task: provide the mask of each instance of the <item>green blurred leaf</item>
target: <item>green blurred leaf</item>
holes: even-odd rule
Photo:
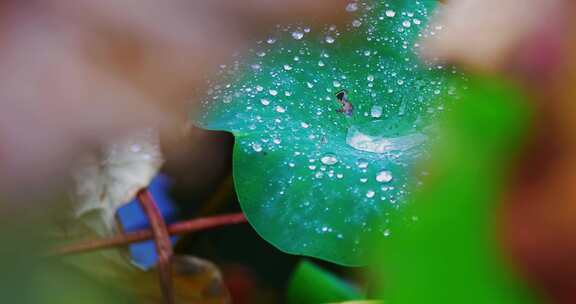
[[[454,88],[447,86],[446,77],[453,72],[450,68],[423,65],[413,53],[413,47],[417,38],[428,33],[425,23],[436,1],[370,1],[368,5],[360,1],[352,22],[341,28],[333,26],[320,29],[310,29],[303,25],[282,27],[277,34],[257,44],[248,59],[241,59],[222,70],[218,81],[212,84],[196,122],[205,128],[232,132],[236,138],[234,153],[234,179],[240,203],[249,221],[261,236],[285,252],[312,256],[347,265],[366,264],[366,252],[375,236],[385,237],[388,227],[387,218],[402,206],[407,193],[407,185],[415,181],[410,172],[415,160],[423,153],[430,121],[443,109],[443,105],[434,104],[435,96],[453,92]],[[340,89],[347,89],[354,108],[352,118],[337,112],[339,108],[335,95]],[[367,138],[372,147],[359,143],[359,139]],[[374,145],[382,149],[377,154]]]
[[[337,302],[362,299],[364,298],[356,288],[333,274],[308,261],[302,261],[296,269],[289,284],[288,293],[288,303],[293,304],[314,304],[332,302]]]
[[[518,147],[529,117],[526,100],[515,87],[501,79],[472,79],[467,90],[453,111],[447,115],[444,137],[436,148],[430,170],[431,175],[408,208],[394,220],[391,239],[387,242],[382,242],[375,262],[381,265],[382,277],[379,290],[381,298],[396,304],[413,303],[533,303],[534,298],[515,276],[505,258],[498,239],[497,212],[510,161]],[[414,223],[406,228],[406,219],[413,219]]]

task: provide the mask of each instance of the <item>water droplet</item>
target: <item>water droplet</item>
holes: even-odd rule
[[[264,88],[262,86],[258,85],[257,87],[256,85],[256,90],[259,92],[263,91]]]
[[[416,25],[420,25],[421,23],[422,22],[418,19],[413,19],[413,23]]]
[[[274,44],[276,41],[276,39],[272,37],[268,38],[266,42],[269,44]]]
[[[306,122],[301,122],[301,124],[300,124],[302,128],[306,128],[305,129],[309,127],[309,124],[305,123]]]
[[[403,27],[408,28],[411,26],[411,22],[407,20],[402,22]]]
[[[323,164],[328,165],[333,165],[337,163],[338,161],[337,157],[333,154],[329,153],[327,153],[320,159]]]
[[[383,110],[382,106],[374,105],[371,109],[371,116],[375,118],[377,118],[381,117]]]
[[[316,168],[316,166],[314,165],[310,165],[307,167],[311,170],[315,170]]]
[[[260,101],[262,105],[266,106],[270,104],[270,101],[266,99],[261,99]]]
[[[299,31],[293,31],[295,32],[291,32],[293,33],[291,34],[294,39],[299,40],[303,38],[304,37],[304,33]]]
[[[338,179],[342,179],[344,175],[341,173],[337,173],[336,176]]]
[[[377,181],[382,183],[386,183],[391,181],[393,177],[391,172],[386,170],[382,170],[376,175],[376,179]]]
[[[333,80],[333,86],[337,88],[341,86],[341,83],[339,81],[335,80],[334,82]]]
[[[391,18],[392,16],[393,18],[396,14],[396,12],[392,10],[386,10],[385,14],[386,16]]]
[[[369,163],[366,159],[359,159],[357,162],[358,169],[359,168],[364,169],[368,167]]]
[[[319,61],[318,64],[318,66],[322,67],[325,66],[324,62],[323,61]]]
[[[391,230],[387,229],[383,231],[383,235],[386,237],[390,236],[390,231]]]
[[[353,20],[352,25],[354,27],[360,27],[362,23],[360,22],[362,21],[357,20]]]
[[[278,91],[274,90],[270,89],[272,90],[269,90],[269,94],[273,96],[276,96],[278,93]]]
[[[284,70],[288,71],[293,69],[292,68],[290,65],[285,64],[285,65],[283,66]]]
[[[360,178],[360,182],[363,183],[365,183],[369,180],[366,178]]]
[[[367,80],[371,82],[374,81],[374,76],[372,75],[368,75],[367,78]]]
[[[358,7],[357,3],[353,2],[349,3],[346,7],[346,11],[349,12],[353,12],[357,10],[358,8]]]
[[[325,39],[326,42],[330,44],[334,43],[335,40],[334,37],[330,36],[326,36]]]
[[[375,196],[375,192],[372,190],[368,190],[366,194],[366,197],[369,198],[373,198]]]
[[[281,139],[277,138],[274,138],[273,141],[274,144],[280,144],[281,143]]]
[[[253,142],[252,147],[255,152],[261,152],[262,150],[262,146],[258,143],[254,143]]]
[[[286,110],[284,107],[280,106],[276,106],[275,110],[279,113],[284,113]]]

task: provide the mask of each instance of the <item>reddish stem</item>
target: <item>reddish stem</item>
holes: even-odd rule
[[[120,246],[151,239],[153,236],[151,229],[145,229],[132,232],[130,232],[108,238],[90,240],[82,243],[79,243],[57,249],[54,253],[62,255],[67,254],[73,254],[109,248]],[[168,226],[167,229],[170,235],[181,235],[203,230],[224,226],[247,222],[244,213],[236,213],[210,217],[194,219],[173,224]]]
[[[174,297],[171,270],[171,260],[173,252],[169,233],[161,213],[150,192],[146,188],[139,191],[137,195],[138,200],[149,220],[158,255],[158,260],[157,264],[159,275],[161,289],[164,301],[164,303],[169,304],[174,303]]]

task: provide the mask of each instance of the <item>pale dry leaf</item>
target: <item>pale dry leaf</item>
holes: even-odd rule
[[[81,164],[75,174],[76,186],[76,194],[75,217],[80,218],[100,235],[109,235],[115,231],[115,213],[119,207],[131,201],[139,190],[146,187],[157,173],[163,161],[157,132],[151,129],[147,129],[116,140],[104,147],[100,155],[87,155],[82,159]]]

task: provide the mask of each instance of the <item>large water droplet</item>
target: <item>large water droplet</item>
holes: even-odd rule
[[[383,170],[376,175],[376,180],[379,182],[384,183],[389,182],[393,179],[391,171]]]
[[[394,137],[376,136],[364,133],[356,126],[353,126],[348,129],[346,140],[347,144],[357,150],[382,154],[393,151],[403,151],[411,149],[422,144],[427,141],[427,136],[421,133],[413,133],[401,136]]]
[[[333,165],[337,163],[338,161],[337,157],[333,154],[331,153],[327,153],[320,159],[323,164],[328,165]]]

